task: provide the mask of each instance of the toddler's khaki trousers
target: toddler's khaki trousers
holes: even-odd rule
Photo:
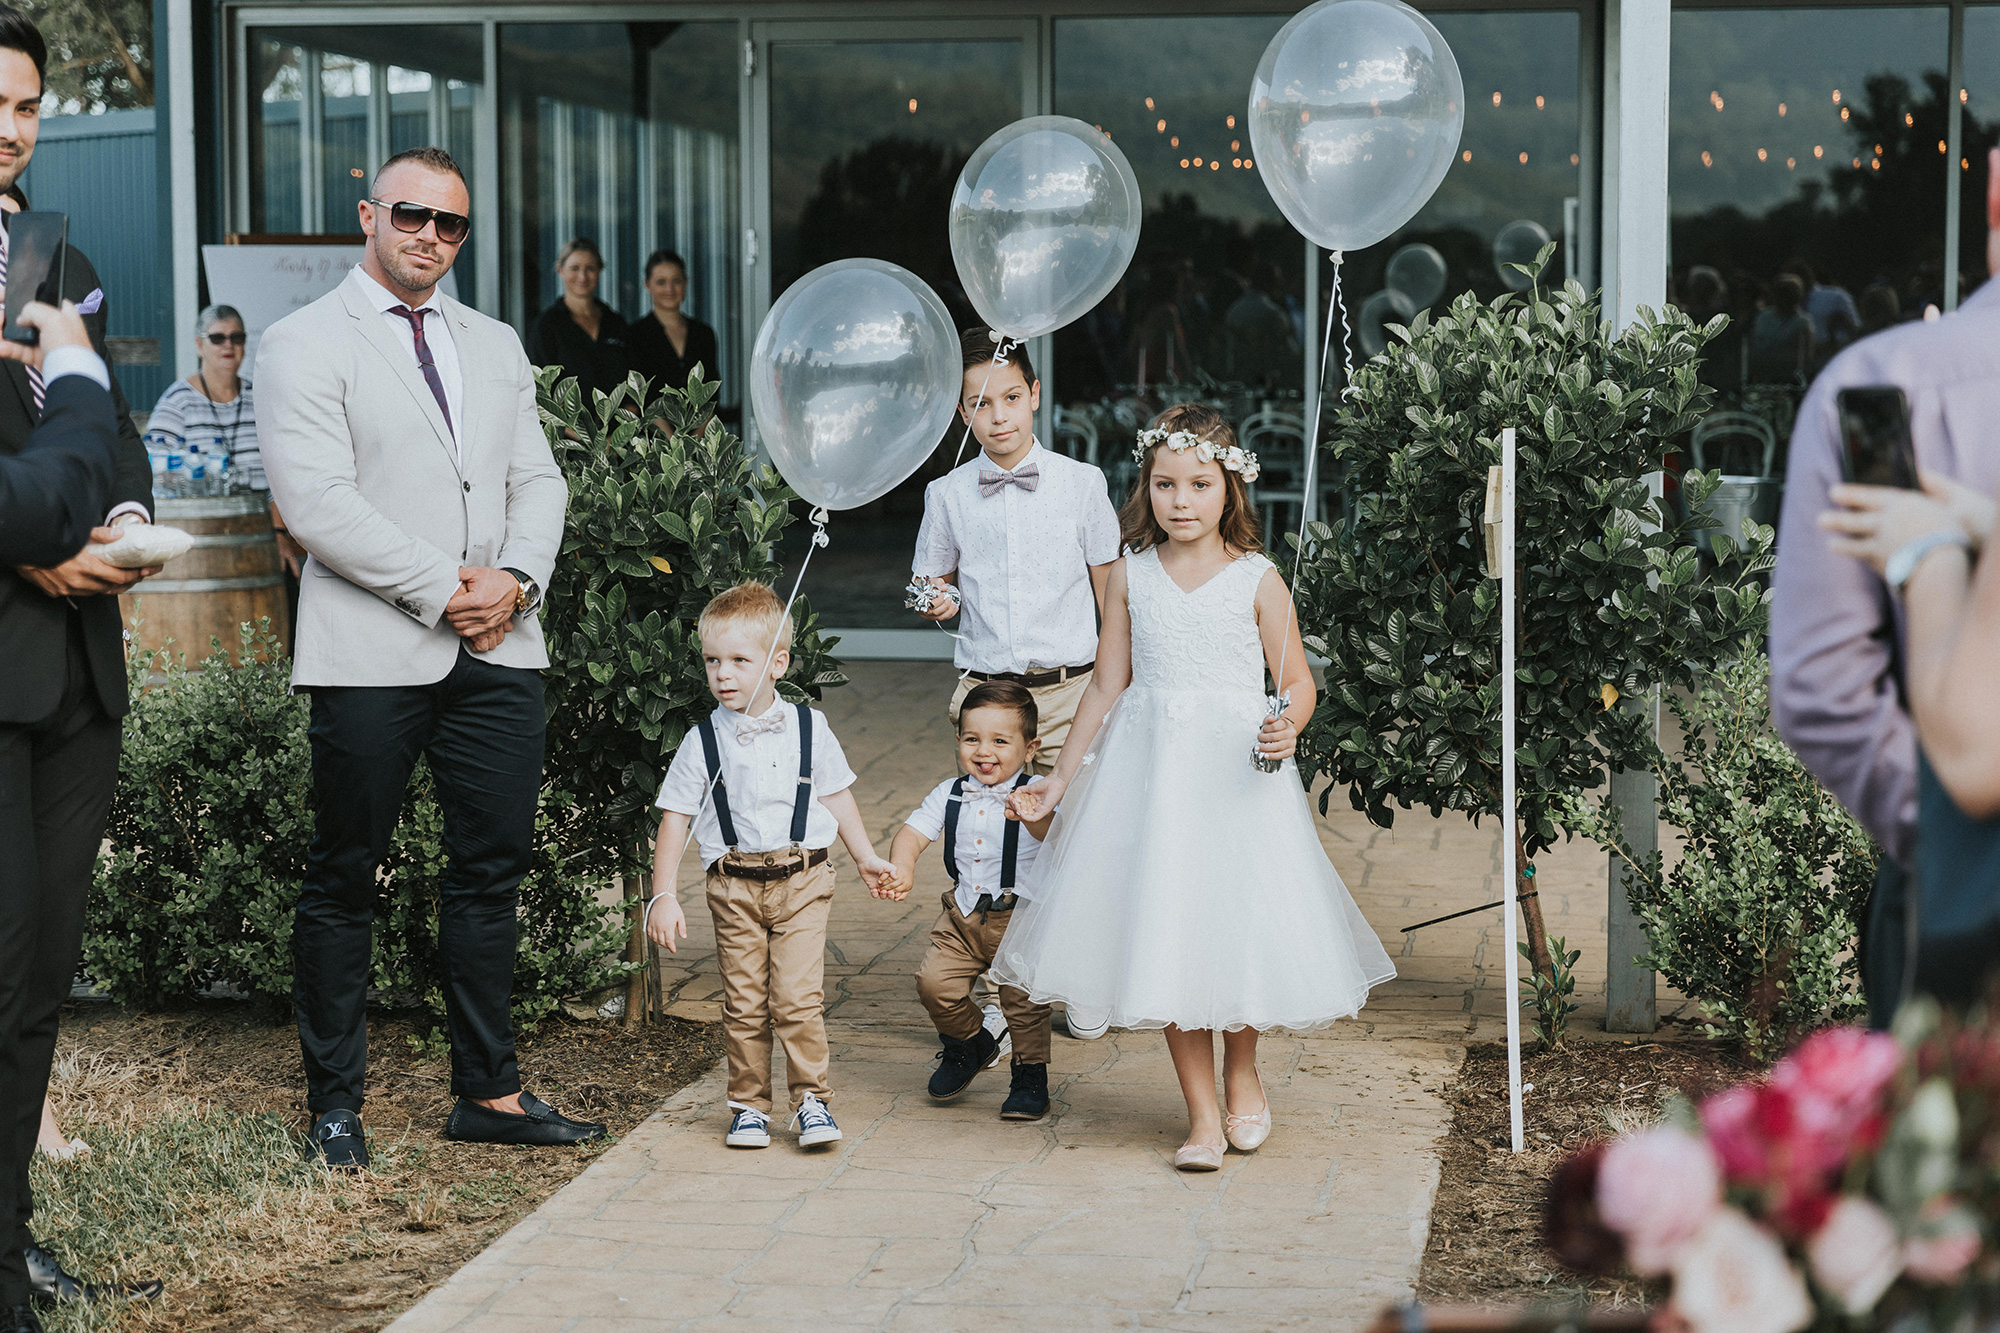
[[[709,870],[706,885],[723,988],[723,1015],[729,1101],[770,1114],[772,1106],[772,1059],[774,1036],[785,1052],[791,1109],[808,1093],[828,1101],[829,1052],[824,1021],[824,959],[828,921],[836,875],[830,861],[781,879],[759,880],[729,875],[727,858]],[[741,861],[778,865],[798,857],[796,849],[739,855]]]

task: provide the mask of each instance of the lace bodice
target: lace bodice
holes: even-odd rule
[[[1131,620],[1133,681],[1134,687],[1179,690],[1264,691],[1265,664],[1257,627],[1254,600],[1259,581],[1272,562],[1259,553],[1239,558],[1193,592],[1184,592],[1161,567],[1156,547],[1127,558],[1127,586]]]

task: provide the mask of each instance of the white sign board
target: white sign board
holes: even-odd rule
[[[363,245],[205,245],[201,248],[211,303],[232,305],[242,314],[248,336],[244,375],[254,380],[254,361],[261,333],[272,324],[334,290],[363,256]],[[455,274],[448,272],[440,284],[444,294],[457,299]]]

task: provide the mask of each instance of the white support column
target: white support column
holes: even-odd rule
[[[1605,177],[1603,194],[1603,277],[1606,310],[1620,331],[1636,320],[1641,304],[1657,309],[1665,303],[1668,255],[1668,99],[1670,76],[1671,13],[1669,0],[1605,0]]]
[[[1671,13],[1669,0],[1604,0],[1604,173],[1601,259],[1605,310],[1619,331],[1636,322],[1641,305],[1657,310],[1666,304],[1669,255],[1668,100],[1670,81]],[[1617,857],[1607,857],[1607,1031],[1650,1032],[1657,1026],[1655,975],[1631,961],[1649,948],[1644,931],[1630,907],[1624,867]],[[1629,844],[1642,852],[1657,845],[1657,786],[1651,773],[1629,772],[1611,775],[1610,798],[1624,810],[1623,834]],[[1649,710],[1654,733],[1658,733],[1659,703],[1652,699],[1633,704]],[[1653,493],[1661,494],[1656,473]]]
[[[197,367],[193,339],[182,334],[193,325],[200,308],[194,56],[192,0],[169,0],[165,67],[168,86],[169,154],[165,167],[170,173],[172,284],[172,346],[177,376],[191,375]]]

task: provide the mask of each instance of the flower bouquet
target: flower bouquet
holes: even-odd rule
[[[1725,1090],[1696,1105],[1678,1100],[1661,1123],[1579,1151],[1557,1168],[1549,1193],[1545,1235],[1556,1258],[1578,1271],[1607,1273],[1622,1265],[1641,1276],[1669,1278],[1671,1297],[1655,1316],[1655,1327],[1696,1333],[1793,1333],[1797,1330],[1886,1329],[1901,1333],[2000,1330],[2000,1255],[1994,1226],[2000,1211],[2000,1022],[1994,1009],[1960,1022],[1921,1002],[1906,1007],[1893,1035],[1837,1027],[1816,1033],[1775,1066],[1766,1080]]]

